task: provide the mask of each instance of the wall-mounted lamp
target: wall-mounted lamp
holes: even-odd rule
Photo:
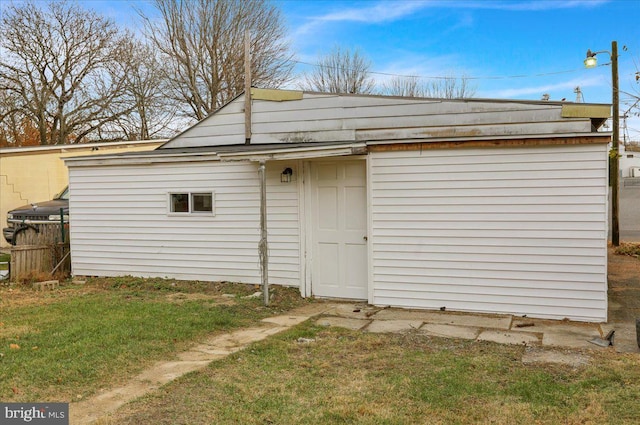
[[[284,183],[290,183],[292,179],[293,170],[291,168],[287,167],[288,168],[285,168],[281,174],[281,182]]]

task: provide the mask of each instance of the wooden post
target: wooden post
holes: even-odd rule
[[[260,239],[258,248],[259,250],[260,263],[264,300],[264,305],[269,306],[268,270],[268,253],[267,230],[267,215],[266,192],[266,168],[265,161],[260,161],[259,166],[260,190]]]
[[[252,80],[251,69],[250,35],[248,30],[245,30],[244,60],[244,85],[245,97],[244,101],[245,119],[245,144],[251,144],[251,81]]]
[[[613,157],[611,161],[611,166],[612,170],[611,174],[612,206],[612,244],[617,247],[620,243],[619,232],[619,96],[618,73],[618,55],[617,42],[613,40],[611,53],[612,77],[612,118],[613,128],[612,139]]]

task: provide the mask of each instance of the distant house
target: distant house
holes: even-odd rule
[[[31,203],[49,200],[68,185],[68,172],[63,159],[69,156],[88,155],[99,153],[129,152],[154,149],[167,140],[161,140],[91,143],[66,145],[35,146],[11,148],[0,148],[0,227],[6,227],[7,212],[15,208]],[[9,246],[5,239],[0,237],[0,246]]]
[[[223,280],[258,284],[262,280],[259,257],[261,186],[259,163],[266,164],[266,189],[269,283],[299,287],[302,295],[365,300],[376,305],[511,314],[598,322],[607,320],[607,146],[611,134],[597,131],[611,111],[608,105],[506,100],[449,100],[329,94],[252,89],[251,116],[244,114],[244,94],[154,151],[65,159],[70,171],[72,264],[74,275],[116,276],[121,275],[154,276],[211,281]],[[245,123],[251,126],[250,142],[245,131]]]

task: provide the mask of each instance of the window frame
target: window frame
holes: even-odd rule
[[[211,190],[193,189],[195,190],[176,190],[167,192],[167,216],[204,216],[208,217],[215,216],[215,191]],[[194,196],[198,195],[203,196],[211,195],[211,211],[194,211]],[[173,204],[174,195],[187,195],[187,211],[174,211],[174,202]]]

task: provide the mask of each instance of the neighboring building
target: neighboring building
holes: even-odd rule
[[[0,227],[6,227],[6,220],[7,212],[15,208],[31,203],[49,200],[68,185],[68,172],[64,162],[64,157],[80,155],[89,155],[104,152],[129,152],[154,149],[167,140],[154,140],[152,141],[139,141],[108,143],[93,143],[73,145],[61,145],[9,148],[0,148]],[[9,246],[4,239],[0,237],[0,246]]]
[[[622,178],[631,177],[640,178],[640,146],[638,143],[627,146],[620,144],[620,174]]]
[[[497,313],[599,322],[607,320],[607,174],[609,133],[597,132],[610,113],[610,105],[479,99],[450,100],[326,94],[252,89],[251,114],[244,115],[244,94],[154,151],[66,159],[70,177],[72,265],[74,275],[110,276],[133,275],[259,284],[261,280],[259,249],[261,190],[260,164],[266,164],[266,188],[269,283],[299,287],[302,295],[366,300],[375,305]]]

